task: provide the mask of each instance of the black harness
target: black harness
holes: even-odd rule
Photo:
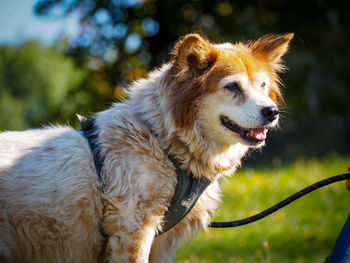
[[[95,121],[92,117],[92,119],[88,119],[82,116],[77,114],[77,116],[80,122],[81,128],[80,132],[82,132],[89,144],[93,157],[95,167],[99,182],[102,184],[102,180],[101,171],[104,161],[104,158],[101,153],[101,148],[98,142],[98,132],[96,128]]]
[[[198,179],[193,176],[193,174],[182,168],[179,161],[173,156],[168,154],[168,158],[173,164],[176,170],[177,176],[177,184],[174,195],[172,199],[169,207],[165,215],[162,231],[158,235],[162,234],[173,227],[183,219],[191,210],[200,196],[211,182],[204,178]],[[103,167],[104,158],[101,153],[101,147],[97,140],[98,134],[94,119],[87,119],[77,114],[81,125],[81,132],[88,141],[93,157],[95,167],[99,182],[103,185],[101,173],[102,165]]]
[[[168,154],[168,157],[175,167],[177,175],[177,184],[174,195],[171,201],[168,211],[165,215],[163,230],[159,235],[167,231],[181,221],[191,210],[200,196],[210,183],[210,181],[205,179],[197,179],[190,173],[186,170],[181,168],[180,162],[171,155]],[[324,179],[311,185],[292,195],[273,206],[257,214],[247,218],[239,220],[224,222],[211,222],[210,227],[218,228],[235,227],[251,223],[261,219],[278,210],[305,195],[315,190],[330,184],[344,180],[350,180],[350,173],[345,173]],[[83,117],[78,115],[82,129],[80,130],[87,139],[93,156],[96,171],[99,181],[103,187],[102,178],[100,173],[104,159],[101,153],[101,148],[97,140],[98,134],[94,123],[94,119],[89,120]]]
[[[200,196],[208,186],[211,182],[204,178],[198,179],[194,177],[192,173],[190,173],[186,170],[180,167],[180,163],[172,155],[168,155],[168,157],[171,161],[176,169],[177,177],[177,184],[174,195],[172,199],[168,210],[165,216],[163,228],[163,233],[170,229],[182,220],[191,210]]]

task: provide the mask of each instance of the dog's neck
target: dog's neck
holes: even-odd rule
[[[190,129],[182,129],[177,126],[169,109],[169,99],[165,98],[164,89],[169,88],[164,86],[163,78],[169,69],[170,65],[164,65],[162,68],[149,74],[148,78],[142,80],[135,83],[131,86],[130,98],[129,102],[136,117],[145,124],[152,133],[156,135],[162,149],[166,150],[182,162],[184,168],[189,169],[195,176],[200,177],[204,175],[208,178],[213,179],[221,175],[229,175],[233,173],[236,167],[240,165],[240,160],[249,148],[240,144],[236,144],[229,146],[223,146],[217,144],[211,140],[205,138],[200,129],[196,124]]]

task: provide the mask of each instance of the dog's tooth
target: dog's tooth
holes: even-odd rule
[[[261,130],[262,134],[266,136],[266,135],[268,131],[268,128],[267,130],[264,126]]]

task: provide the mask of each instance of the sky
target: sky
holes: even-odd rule
[[[55,21],[46,17],[39,17],[34,14],[34,5],[39,0],[0,0],[0,44],[18,44],[28,40],[35,39],[39,40],[45,44],[52,44],[58,36],[64,35],[69,37],[78,34],[79,30],[78,18],[77,14],[71,16],[65,19],[59,19]]]

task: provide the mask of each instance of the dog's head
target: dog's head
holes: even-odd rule
[[[235,43],[213,44],[197,34],[190,34],[178,41],[172,52],[173,57],[171,63],[171,67],[165,77],[171,112],[177,127],[184,129],[193,129],[194,124],[207,139],[223,145],[230,145],[238,142],[250,146],[260,146],[264,144],[268,128],[274,127],[277,123],[279,118],[278,106],[283,102],[279,87],[280,82],[278,74],[283,68],[281,57],[287,52],[289,43],[294,34],[268,35],[249,43]]]

